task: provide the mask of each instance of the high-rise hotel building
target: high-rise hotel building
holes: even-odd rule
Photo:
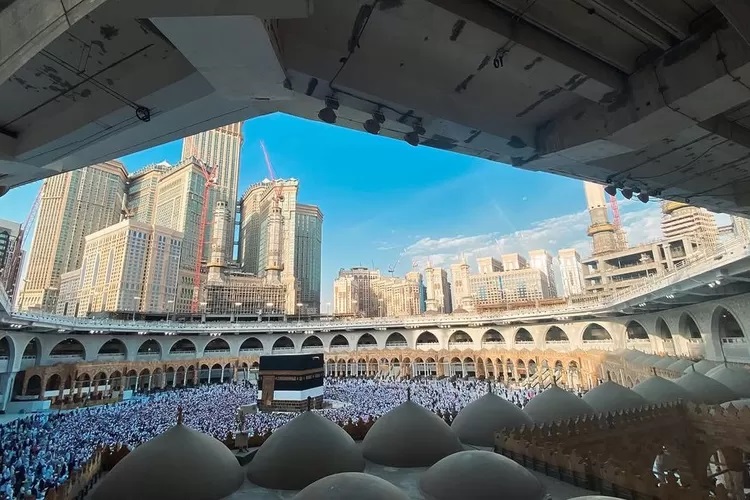
[[[230,222],[229,230],[225,233],[225,249],[228,260],[234,260],[235,217],[238,198],[238,187],[240,167],[240,153],[243,141],[242,128],[243,123],[239,122],[220,127],[191,136],[185,138],[183,142],[182,161],[195,157],[213,167],[218,166],[217,184],[214,190],[216,194],[215,201],[226,201]],[[211,225],[209,224],[207,240],[211,240]]]
[[[122,200],[126,193],[127,172],[119,161],[109,161],[84,168],[64,173],[47,179],[42,186],[38,216],[30,251],[28,270],[18,302],[19,310],[30,310],[55,311],[62,274],[80,268],[86,236],[119,221],[121,217]]]
[[[323,215],[317,206],[300,204],[296,201],[300,183],[295,179],[271,181],[267,179],[249,187],[241,197],[241,208],[239,250],[239,263],[242,271],[264,277],[268,273],[278,274],[281,282],[296,293],[287,293],[290,302],[285,309],[289,311],[297,311],[301,314],[318,314],[320,310],[321,251]],[[269,258],[278,264],[269,265]],[[275,236],[280,229],[280,237]]]
[[[448,313],[452,312],[452,307],[450,295],[450,286],[447,272],[444,268],[429,266],[425,270],[425,278],[424,276],[426,297],[425,306],[426,312],[443,313]]]

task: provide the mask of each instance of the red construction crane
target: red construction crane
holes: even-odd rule
[[[17,287],[22,265],[23,246],[31,227],[34,223],[38,210],[42,193],[46,185],[46,180],[37,194],[26,219],[19,229],[19,233],[16,239],[12,255],[6,261],[4,268],[2,279],[7,292],[13,303],[17,292]]]
[[[194,292],[191,307],[191,312],[196,314],[199,310],[201,283],[201,272],[206,232],[208,210],[209,206],[209,195],[211,190],[217,183],[219,166],[217,164],[212,168],[200,159],[196,161],[201,170],[204,181],[203,195],[198,237],[198,243],[193,283],[194,285]]]
[[[618,203],[615,195],[609,195],[609,200],[610,204],[613,214],[613,224],[616,229],[621,229],[621,220]]]

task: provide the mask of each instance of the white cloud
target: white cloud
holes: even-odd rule
[[[575,248],[583,257],[591,254],[591,242],[586,233],[590,220],[588,211],[583,211],[542,220],[534,223],[528,228],[505,234],[494,232],[472,235],[461,235],[453,237],[423,237],[407,247],[403,253],[416,261],[420,267],[425,267],[429,259],[434,266],[447,266],[458,261],[462,253],[472,266],[476,257],[491,256],[499,257],[503,254],[517,252],[527,256],[530,250],[545,249],[554,255],[562,248]],[[661,237],[660,224],[660,210],[657,204],[631,205],[621,215],[622,224],[628,236],[628,241],[632,246]]]

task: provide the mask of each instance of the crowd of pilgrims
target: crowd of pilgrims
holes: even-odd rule
[[[48,489],[64,483],[72,472],[88,461],[98,447],[124,445],[132,449],[165,431],[175,424],[178,407],[182,407],[185,425],[223,439],[229,432],[238,432],[238,422],[251,434],[272,431],[295,417],[290,413],[264,413],[246,414],[244,419],[237,419],[238,407],[258,402],[256,388],[250,383],[236,384],[232,383],[168,390],[140,396],[115,404],[28,416],[0,425],[0,500],[31,497],[42,499]],[[335,408],[315,410],[333,421],[341,424],[361,418],[365,420],[382,415],[403,402],[410,387],[411,400],[435,412],[455,413],[471,402],[487,393],[489,386],[487,382],[443,379],[437,380],[326,379],[324,398],[342,403]],[[512,388],[493,383],[492,391],[522,408],[535,394],[533,389]]]

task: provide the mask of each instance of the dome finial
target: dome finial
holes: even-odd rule
[[[183,409],[181,405],[177,407],[177,425],[182,425],[183,423]]]
[[[657,375],[656,367],[653,367],[652,369],[654,376],[658,376]]]
[[[312,407],[312,399],[309,395],[307,398],[307,411],[310,411]]]
[[[489,394],[493,394],[492,382],[491,381],[488,377],[487,380],[488,395]]]
[[[695,369],[695,364],[694,364],[692,365],[691,366],[693,372],[697,371]],[[726,365],[726,360],[725,362],[725,367]]]
[[[608,369],[607,372],[607,377],[608,381],[612,381],[611,374],[611,373]]]
[[[552,380],[553,378],[553,385],[556,386],[557,386],[557,376],[553,375]]]
[[[411,401],[411,387],[409,386],[407,386],[407,401]]]

